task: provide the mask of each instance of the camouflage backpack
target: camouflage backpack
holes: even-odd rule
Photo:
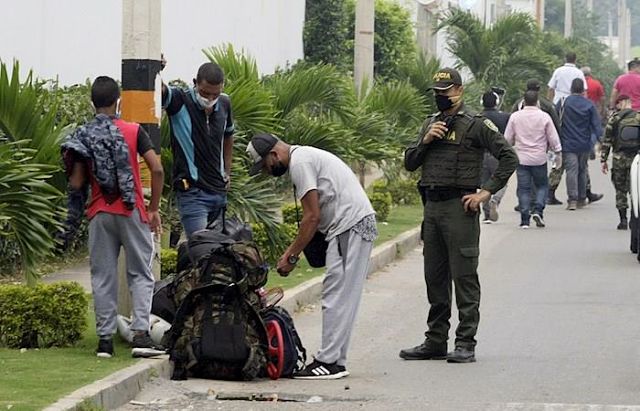
[[[623,110],[618,113],[619,120],[617,124],[616,137],[616,143],[615,150],[633,153],[635,154],[640,148],[640,114],[631,109]]]
[[[260,299],[255,290],[266,283],[268,270],[255,244],[249,241],[211,242],[210,251],[195,262],[193,266],[180,272],[171,285],[169,294],[178,308],[171,329],[166,333],[164,342],[170,353],[170,358],[174,363],[173,380],[182,380],[190,376],[211,379],[250,380],[263,374],[266,367],[266,329],[258,313]]]

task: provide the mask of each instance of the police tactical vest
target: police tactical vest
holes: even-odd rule
[[[458,113],[454,118],[448,133],[441,139],[437,139],[430,143],[422,167],[422,174],[421,185],[428,188],[451,187],[469,189],[476,189],[481,185],[481,174],[484,152],[484,148],[473,145],[474,141],[472,137],[483,126],[481,116],[474,116]],[[433,117],[430,121],[439,121],[438,117]]]
[[[634,153],[640,150],[640,113],[637,112],[631,109],[626,109],[617,114],[619,118],[617,125],[615,145],[615,151],[631,152]]]

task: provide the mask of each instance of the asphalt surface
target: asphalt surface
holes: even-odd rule
[[[546,212],[547,228],[518,229],[519,215],[512,210],[515,203],[515,183],[513,179],[500,209],[501,215],[498,223],[482,227],[481,252],[479,272],[482,289],[481,316],[476,354],[478,362],[471,364],[448,364],[444,361],[403,361],[398,356],[399,349],[421,343],[425,328],[427,308],[420,249],[373,275],[366,285],[347,366],[351,376],[335,381],[264,380],[247,383],[195,380],[176,382],[160,379],[151,382],[125,410],[156,409],[160,410],[193,409],[249,410],[253,409],[400,410],[640,410],[639,346],[640,266],[634,255],[629,252],[629,231],[616,231],[617,218],[613,189],[608,178],[601,175],[594,160],[590,166],[594,191],[606,193],[604,199],[581,210],[568,211],[562,206],[548,207]],[[309,307],[294,318],[304,343],[312,354],[317,349],[320,339],[321,309],[317,307]],[[253,395],[274,396],[281,400],[296,401],[272,403],[258,401],[220,400],[221,397],[249,398]],[[457,314],[454,308],[450,336],[454,336]],[[564,181],[558,196],[565,202]]]

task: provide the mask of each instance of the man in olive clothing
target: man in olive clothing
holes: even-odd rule
[[[411,172],[421,167],[421,184],[426,192],[426,202],[424,210],[424,271],[430,308],[427,321],[426,340],[418,346],[400,351],[400,357],[407,360],[446,359],[453,363],[475,362],[475,337],[479,320],[480,287],[477,271],[479,251],[479,206],[505,185],[518,164],[517,154],[491,121],[478,115],[470,114],[463,105],[463,88],[460,75],[455,69],[445,68],[436,73],[432,87],[439,112],[427,118],[419,132],[417,142],[405,150],[405,168]],[[447,354],[447,344],[452,301],[451,290],[451,280],[454,286],[460,322],[456,332],[455,350]],[[485,184],[480,184],[484,150],[489,151],[499,162],[496,172]]]

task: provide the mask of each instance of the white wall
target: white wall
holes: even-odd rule
[[[52,78],[58,76],[63,84],[73,84],[104,74],[119,79],[121,62],[122,1],[118,0],[0,0],[1,19],[0,26],[0,60],[9,63],[16,58],[24,70],[32,68],[39,78]],[[162,48],[169,63],[162,76],[167,80],[180,78],[190,83],[199,65],[206,60],[200,49],[231,42],[238,50],[243,48],[255,58],[262,73],[272,73],[276,67],[292,63],[303,57],[302,32],[304,21],[304,0],[162,0]]]

